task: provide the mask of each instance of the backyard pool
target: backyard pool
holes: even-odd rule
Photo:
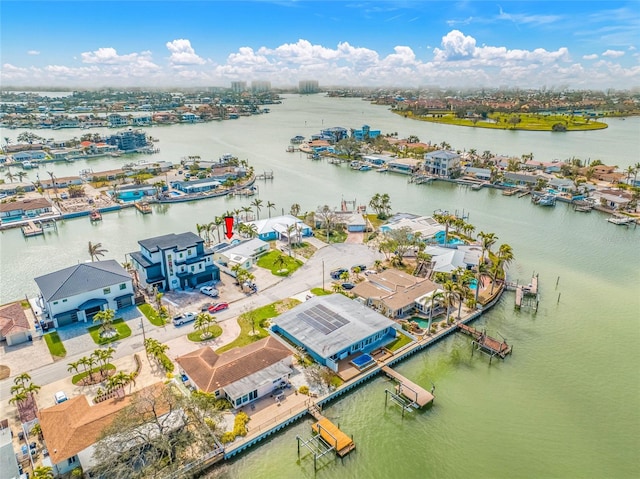
[[[371,365],[375,362],[374,358],[368,354],[363,354],[351,360],[351,363],[359,369],[361,370]]]

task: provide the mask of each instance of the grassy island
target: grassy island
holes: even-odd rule
[[[480,117],[460,117],[455,113],[430,113],[426,115],[416,115],[411,111],[395,111],[396,114],[409,118],[437,123],[462,126],[507,130],[548,131],[562,132],[572,131],[598,130],[608,128],[607,124],[588,117],[578,116],[567,114],[544,115],[535,113],[495,113],[487,114],[486,118]]]

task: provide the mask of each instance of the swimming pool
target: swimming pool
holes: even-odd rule
[[[374,358],[368,354],[363,354],[351,360],[351,363],[359,369],[361,370],[371,365],[375,362]]]
[[[182,196],[182,194],[174,191],[168,192],[169,196],[173,197],[177,197]]]
[[[428,329],[428,326],[429,320],[418,317],[413,317],[409,319],[409,321],[417,323],[420,328],[423,329]],[[432,323],[433,325],[433,320]]]

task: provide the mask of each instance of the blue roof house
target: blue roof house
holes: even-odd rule
[[[305,224],[303,221],[296,217],[291,215],[285,215],[261,220],[248,222],[245,224],[254,225],[258,234],[258,238],[264,241],[269,241],[286,238],[287,234],[287,229],[291,226],[295,225],[299,232],[300,237],[312,236],[312,228]]]
[[[396,339],[398,324],[370,308],[341,294],[314,297],[273,319],[272,332],[280,335],[305,350],[316,362],[338,372],[338,362],[353,355],[370,352]]]

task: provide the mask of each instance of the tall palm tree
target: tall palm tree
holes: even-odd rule
[[[111,309],[107,309],[100,311],[94,315],[93,320],[94,323],[101,323],[101,328],[103,332],[107,332],[113,329],[113,322],[115,315],[115,311]]]
[[[78,361],[74,362],[68,363],[68,372],[70,373],[74,372],[77,374],[79,371],[80,363],[81,362]]]
[[[19,171],[16,175],[17,177],[19,182],[22,182],[23,179],[29,175],[27,173],[23,171]]]
[[[207,331],[215,319],[209,314],[204,311],[196,316],[194,323],[194,329],[201,333],[201,340],[211,336],[211,332]]]
[[[58,195],[57,180],[54,174],[55,173],[51,171],[47,171],[47,173],[49,176],[51,180],[51,185],[54,191],[54,194],[57,198]]]
[[[443,295],[443,301],[447,308],[446,315],[447,320],[449,319],[451,308],[461,299],[461,295],[459,290],[456,284],[452,280],[448,280],[442,285]]]
[[[269,218],[271,218],[271,209],[275,210],[276,204],[270,201],[267,201],[267,202],[266,206],[268,210]]]
[[[431,331],[432,321],[434,308],[437,300],[439,303],[444,297],[444,296],[443,292],[437,289],[432,293],[431,298],[431,305],[429,310],[429,314],[427,330],[429,332]]]
[[[301,210],[301,208],[299,204],[295,203],[293,205],[292,203],[290,210],[290,214],[297,217],[299,214]]]
[[[259,221],[259,212],[261,211],[261,207],[263,203],[263,202],[261,199],[257,198],[251,202],[251,204],[255,209],[256,213],[256,217]]]
[[[245,214],[245,221],[248,222],[249,220],[248,214],[252,211],[252,207],[246,205],[241,208],[242,210]]]
[[[11,184],[16,178],[16,174],[15,176],[9,169],[5,175],[6,178],[10,180]]]
[[[101,243],[97,243],[93,244],[90,240],[88,243],[88,252],[91,258],[91,261],[96,261],[98,257],[101,257],[105,255],[103,254],[109,251],[103,248]]]

